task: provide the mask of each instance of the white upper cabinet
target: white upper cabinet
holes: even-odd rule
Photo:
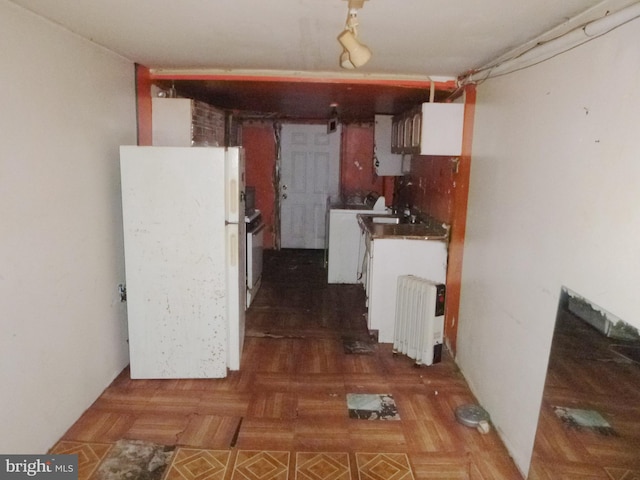
[[[440,156],[457,156],[461,154],[464,113],[464,103],[424,103],[418,107],[402,114],[395,116],[393,120],[391,139],[393,153],[410,154]]]
[[[225,113],[218,109],[204,102],[186,98],[154,98],[152,100],[152,146],[179,146],[183,147],[198,146],[225,146]]]

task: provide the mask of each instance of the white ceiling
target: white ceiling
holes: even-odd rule
[[[336,38],[344,27],[348,10],[347,0],[10,0],[132,61],[153,69],[209,69],[229,71],[257,71],[320,72],[327,76],[346,75],[337,62],[342,49]],[[372,50],[373,56],[369,63],[356,71],[345,72],[358,77],[441,76],[454,78],[468,71],[479,67],[561,25],[572,25],[571,18],[592,20],[636,1],[632,0],[366,0],[359,12],[359,39]]]

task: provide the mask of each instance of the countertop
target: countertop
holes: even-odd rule
[[[339,203],[335,203],[330,206],[330,209],[339,210],[350,210],[373,211],[373,205],[359,204]]]
[[[343,210],[380,212],[385,215],[388,211],[385,205],[385,196],[381,196],[374,200],[367,202],[351,202],[332,199],[328,199],[328,208],[331,210]]]
[[[392,239],[427,240],[448,240],[449,232],[449,227],[433,218],[423,218],[417,223],[375,223],[373,220],[374,217],[386,216],[379,213],[365,214],[358,214],[358,222],[361,228],[370,235],[371,239],[379,239],[383,238]]]

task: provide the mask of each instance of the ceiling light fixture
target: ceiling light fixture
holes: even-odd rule
[[[362,7],[365,0],[349,0],[349,6],[348,15],[344,31],[338,37],[338,42],[343,46],[343,51],[340,57],[340,67],[347,69],[359,68],[370,60],[372,54],[370,49],[365,45],[359,42],[357,38],[357,28],[359,24],[357,17],[357,10]]]

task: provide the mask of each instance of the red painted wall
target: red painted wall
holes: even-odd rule
[[[453,190],[452,207],[454,213],[451,222],[451,231],[449,249],[447,277],[447,290],[445,310],[445,336],[454,355],[456,348],[463,262],[464,245],[466,233],[466,222],[470,175],[472,156],[472,145],[476,99],[476,85],[468,85],[465,89],[465,106],[462,151],[455,179],[455,186]]]
[[[340,185],[342,198],[346,201],[351,197],[356,196],[363,198],[371,191],[384,195],[384,187],[383,178],[377,176],[373,165],[374,131],[373,122],[363,124],[347,124],[342,126],[341,169]]]
[[[256,206],[262,213],[265,224],[265,248],[270,249],[274,248],[274,228],[275,218],[274,213],[275,191],[273,183],[276,154],[274,132],[272,122],[245,122],[242,126],[242,145],[245,151],[246,184],[256,188]]]
[[[149,146],[152,144],[152,112],[151,89],[151,82],[149,69],[136,63],[135,68],[137,120],[137,130],[138,145]]]
[[[456,163],[449,157],[421,156],[417,155],[412,158],[412,164],[410,178],[413,184],[412,188],[413,205],[421,211],[447,223],[451,223],[453,216],[453,194]]]

